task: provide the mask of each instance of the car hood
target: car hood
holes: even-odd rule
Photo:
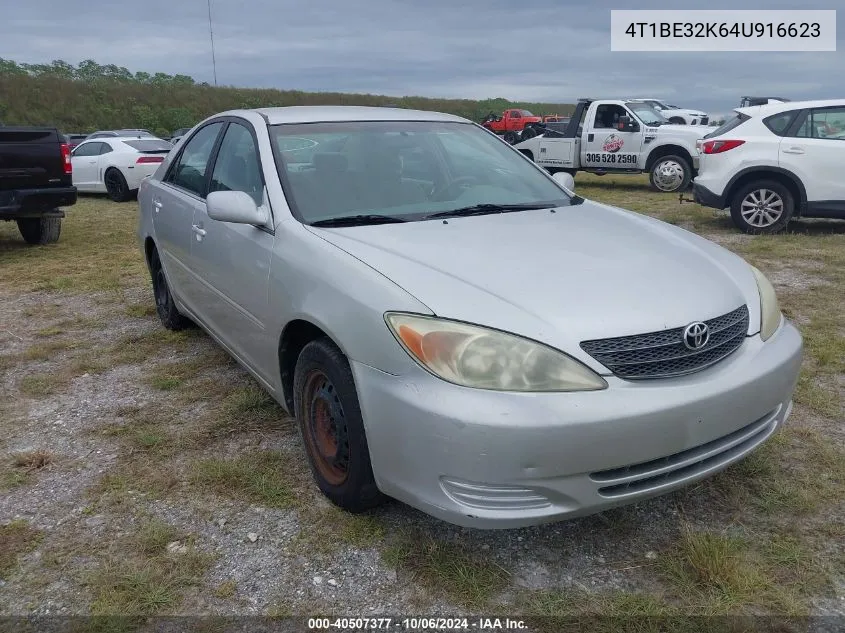
[[[368,265],[414,296],[438,316],[484,325],[526,336],[566,351],[597,367],[578,347],[582,340],[630,335],[683,326],[697,320],[705,320],[730,312],[744,303],[749,306],[752,332],[759,328],[759,296],[751,268],[735,254],[689,232],[648,217],[586,200],[583,204],[543,210],[395,224],[327,229],[308,226],[309,230]]]

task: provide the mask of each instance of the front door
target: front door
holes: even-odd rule
[[[95,190],[98,181],[99,161],[99,156],[102,143],[98,141],[89,141],[79,145],[73,150],[71,158],[73,173],[73,184],[81,191],[90,191]]]
[[[219,338],[269,383],[273,383],[272,374],[278,369],[277,332],[270,332],[265,328],[269,318],[269,277],[274,235],[272,228],[217,221],[208,216],[203,203],[195,209],[193,222],[195,237],[192,243],[191,259],[199,278],[199,308]],[[267,216],[271,215],[265,192],[261,163],[253,131],[249,123],[233,121],[228,124],[213,163],[209,191],[242,191],[250,195],[258,205],[267,206]]]
[[[595,113],[587,122],[585,133],[586,139],[582,148],[583,156],[582,165],[589,169],[636,169],[641,148],[643,135],[641,131],[632,132],[620,131],[617,124],[621,116],[629,116],[633,122],[638,120],[625,108],[617,104],[601,104],[596,109]]]

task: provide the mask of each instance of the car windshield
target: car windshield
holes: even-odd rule
[[[659,112],[645,103],[626,103],[626,105],[646,126],[657,126],[668,123],[668,120]]]
[[[398,121],[367,121],[275,125],[270,128],[282,181],[293,203],[294,212],[301,221],[308,223],[363,216],[404,221],[422,220],[434,215],[472,208],[475,215],[480,205],[491,213],[507,205],[511,211],[527,207],[566,206],[579,199],[570,197],[539,169],[496,136],[477,126],[455,122]]]

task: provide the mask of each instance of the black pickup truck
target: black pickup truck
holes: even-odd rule
[[[64,212],[61,208],[75,204],[77,199],[77,192],[72,183],[72,169],[70,149],[65,139],[56,129],[47,127],[10,127],[0,126],[0,220],[17,222],[19,230],[25,241],[31,244],[46,244],[58,241]]]

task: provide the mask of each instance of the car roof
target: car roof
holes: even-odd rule
[[[792,101],[781,103],[772,103],[745,107],[735,108],[734,111],[752,117],[761,116],[766,116],[783,112],[808,108],[817,108],[826,107],[845,106],[845,99],[832,99],[828,100]]]
[[[357,106],[289,106],[287,107],[274,107],[245,110],[233,110],[220,113],[214,116],[235,116],[242,115],[248,112],[255,112],[262,116],[270,125],[303,123],[357,121],[430,121],[434,122],[443,121],[470,123],[467,119],[453,115],[436,112],[396,108]]]

